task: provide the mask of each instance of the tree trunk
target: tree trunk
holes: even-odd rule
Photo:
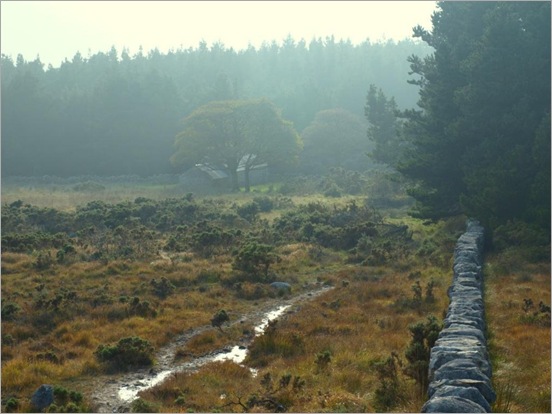
[[[246,164],[244,168],[244,177],[245,191],[249,193],[250,191],[250,179],[249,175],[250,171],[250,168],[248,164]]]
[[[239,192],[240,188],[239,186],[237,169],[233,169],[229,172],[231,173],[231,177],[232,191],[234,191]]]

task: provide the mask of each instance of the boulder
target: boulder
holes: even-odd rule
[[[469,326],[456,324],[447,328],[442,329],[440,333],[438,338],[453,337],[471,338],[475,338],[483,344],[486,344],[486,338],[484,334],[480,329]]]
[[[422,408],[421,412],[424,413],[483,413],[487,412],[483,407],[476,403],[465,398],[456,396],[448,396],[444,397],[437,397],[426,402]]]
[[[448,397],[452,396],[464,398],[474,402],[484,408],[486,412],[491,412],[491,406],[488,401],[484,398],[477,388],[473,387],[468,387],[448,386],[446,385],[441,387],[433,393],[433,398],[444,397]]]
[[[490,364],[482,365],[477,364],[475,361],[468,359],[456,359],[443,365],[441,368],[445,367],[459,370],[473,368],[477,368],[485,375],[490,379],[492,375],[492,372]]]
[[[454,264],[453,266],[453,270],[455,274],[460,274],[466,272],[472,272],[479,275],[481,274],[482,267],[472,262],[468,262],[462,261],[464,262],[459,262]]]
[[[483,317],[478,315],[473,316],[465,315],[459,315],[451,314],[444,319],[443,326],[445,328],[452,326],[459,325],[468,326],[472,326],[483,331],[485,330],[485,321]]]
[[[448,379],[444,380],[435,381],[431,382],[428,389],[428,394],[431,400],[436,391],[445,386],[466,387],[473,387],[477,389],[489,404],[493,404],[496,399],[496,395],[491,386],[488,382],[484,381],[467,379]]]
[[[272,283],[271,282],[270,286],[279,290],[291,291],[291,286],[289,283],[283,282],[279,282],[277,281]]]
[[[31,403],[37,410],[41,411],[48,407],[54,402],[54,398],[53,387],[50,385],[43,384],[35,391],[31,397]]]
[[[486,349],[482,350],[481,348],[475,350],[467,348],[448,347],[440,346],[437,350],[435,346],[431,351],[431,356],[429,364],[429,372],[433,373],[445,364],[456,359],[469,359],[484,372],[490,373],[491,370]]]
[[[475,366],[469,367],[463,367],[461,368],[452,366],[448,363],[443,365],[435,372],[433,376],[433,380],[437,381],[449,379],[465,379],[478,380],[486,382],[490,385],[490,380],[488,376],[483,373],[481,369]]]

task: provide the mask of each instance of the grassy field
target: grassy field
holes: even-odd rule
[[[324,197],[318,194],[296,196],[257,191],[213,197],[186,198],[176,186],[114,186],[93,192],[58,189],[3,188],[2,313],[2,406],[5,411],[31,411],[30,396],[43,383],[57,385],[56,406],[57,410],[95,410],[87,385],[95,377],[121,371],[121,366],[107,365],[98,356],[99,346],[115,346],[122,338],[140,337],[156,350],[172,341],[177,335],[193,327],[209,325],[215,311],[225,309],[233,320],[278,297],[267,287],[268,275],[294,284],[294,294],[305,292],[306,286],[318,282],[334,286],[332,290],[298,307],[252,344],[246,365],[258,369],[258,377],[251,377],[249,370],[229,362],[207,365],[195,374],[180,374],[144,393],[134,406],[135,411],[185,412],[274,411],[275,400],[291,412],[418,412],[426,398],[413,378],[405,374],[408,363],[404,353],[412,339],[408,327],[433,315],[440,320],[449,303],[445,293],[452,279],[452,254],[458,235],[464,231],[464,217],[427,225],[409,217],[404,210],[378,211],[364,207],[366,196]],[[520,255],[516,267],[509,266],[504,255],[490,253],[486,260],[486,301],[495,388],[499,397],[494,410],[505,412],[550,412],[550,321],[544,318],[538,304],[550,305],[550,263],[530,264]],[[54,236],[42,240],[34,217],[51,212],[24,207],[6,207],[17,202],[74,213],[78,207],[99,199],[109,204],[73,219],[97,221],[100,209],[108,225],[94,224],[96,233],[79,230],[76,238],[64,238],[59,247]],[[222,347],[241,334],[238,328],[221,331],[213,328],[186,344],[176,357]],[[252,242],[270,244],[270,273],[237,265],[238,248]],[[31,247],[6,248],[4,235],[12,231],[34,234]],[[186,224],[170,226],[171,209],[195,212],[198,218],[180,217]],[[272,208],[252,212],[247,209],[260,196],[270,199]],[[207,249],[198,242],[207,236],[216,240],[216,249]],[[388,236],[388,230],[399,231],[406,225],[408,230],[400,236]],[[167,197],[175,198],[174,207],[164,204]],[[118,243],[125,243],[129,249],[116,249]],[[55,220],[72,220],[65,215]],[[121,218],[126,213],[138,216]]]

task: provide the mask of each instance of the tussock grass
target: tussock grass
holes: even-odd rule
[[[253,342],[246,365],[260,370],[254,378],[248,368],[227,362],[205,365],[197,373],[177,374],[159,386],[143,393],[136,407],[167,412],[203,411],[241,412],[250,397],[268,394],[263,379],[269,373],[275,385],[270,393],[291,412],[353,412],[376,411],[375,394],[381,385],[376,366],[395,352],[401,364],[405,364],[404,352],[410,340],[409,325],[432,315],[441,318],[448,305],[446,291],[452,279],[452,253],[458,236],[466,229],[463,217],[431,225],[397,214],[386,222],[407,224],[412,233],[411,251],[394,256],[398,259],[371,266],[356,264],[348,251],[340,251],[304,242],[291,241],[274,246],[279,260],[271,266],[272,277],[292,284],[292,295],[319,283],[335,287],[321,296],[301,304]],[[40,384],[86,384],[85,378],[105,374],[105,366],[93,355],[99,345],[115,344],[123,337],[139,336],[159,349],[187,330],[208,325],[215,312],[225,308],[231,320],[221,331],[209,327],[178,350],[177,357],[200,355],[238,342],[253,325],[238,323],[241,316],[267,304],[287,301],[262,284],[251,280],[235,287],[231,251],[204,257],[189,251],[173,251],[164,256],[151,251],[149,257],[103,261],[81,261],[91,253],[90,247],[80,246],[74,260],[52,263],[48,269],[36,269],[39,251],[30,254],[2,252],[2,300],[19,305],[11,320],[2,320],[2,393],[26,400]],[[550,411],[550,326],[520,309],[525,298],[550,305],[549,267],[521,267],[522,271],[503,274],[504,265],[489,257],[486,292],[496,388],[500,398],[496,408],[514,411]],[[277,216],[300,204],[329,202],[317,194],[282,201],[282,206],[261,214],[256,222],[235,221],[240,231],[252,231],[255,237],[266,237],[260,229]],[[36,200],[15,193],[4,202],[19,200],[68,210],[92,200],[58,190],[39,194]],[[393,412],[418,412],[425,401],[412,380],[399,372],[400,394]],[[142,196],[154,199],[165,196],[161,188],[140,188],[117,194],[118,199],[109,199],[111,189],[93,194],[94,200],[117,202]],[[228,203],[247,205],[258,194],[230,194],[208,203],[228,210]],[[274,391],[280,378],[299,377],[305,385],[294,390],[290,387]],[[157,294],[153,286],[164,277],[174,288],[165,296]],[[412,287],[418,281],[423,291],[422,300],[414,301]],[[355,197],[344,197],[330,200],[329,205],[344,206]],[[425,301],[425,289],[432,280],[434,301]],[[130,303],[145,305],[148,311],[138,312]],[[267,406],[256,405],[251,411],[267,411]],[[20,410],[30,407],[24,401]],[[49,252],[55,259],[56,249]]]
[[[494,409],[500,412],[550,412],[550,392],[551,382],[550,359],[551,346],[550,323],[538,323],[538,319],[530,318],[537,310],[540,301],[550,306],[550,270],[543,272],[542,266],[524,265],[524,272],[530,272],[530,277],[520,278],[520,274],[516,272],[505,274],[494,271],[497,258],[492,256],[487,258],[486,277],[486,312],[490,338],[489,345],[493,366],[493,383],[498,397]],[[523,309],[524,299],[531,299],[536,306],[526,312]]]
[[[311,301],[301,304],[298,311],[285,315],[262,335],[254,340],[244,364],[260,370],[256,379],[248,378],[230,392],[228,386],[220,387],[228,379],[213,366],[202,367],[196,374],[178,374],[175,378],[141,395],[147,401],[161,402],[155,397],[174,389],[186,389],[187,393],[183,400],[189,402],[184,408],[210,412],[220,409],[219,400],[207,398],[200,390],[208,384],[219,392],[224,389],[227,401],[237,403],[225,406],[223,411],[243,411],[238,401],[244,403],[252,395],[258,395],[262,387],[261,380],[268,372],[273,379],[289,373],[306,381],[302,391],[278,396],[280,402],[285,402],[287,410],[293,412],[324,412],[329,411],[352,412],[375,411],[373,403],[374,393],[379,384],[375,363],[388,357],[394,351],[405,364],[404,351],[410,340],[408,325],[420,320],[420,310],[406,311],[397,309],[393,302],[402,295],[411,295],[409,275],[390,272],[374,277],[361,277],[366,273],[377,270],[364,267],[350,267],[349,272],[340,272],[324,275],[337,287]],[[405,398],[394,410],[418,412],[425,401],[425,396],[419,395],[413,381],[401,374],[401,392]],[[438,286],[435,303],[425,305],[422,313],[439,315],[448,304],[444,290]],[[175,408],[170,399],[176,398],[174,392],[170,398],[165,398],[158,409],[168,411]],[[193,342],[193,346],[201,346],[204,341],[214,341],[213,334],[206,333]],[[329,362],[320,364],[321,356],[329,354]],[[423,281],[435,274],[429,271],[427,277],[421,276]],[[348,283],[340,283],[346,278]]]

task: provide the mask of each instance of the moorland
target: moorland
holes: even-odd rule
[[[426,398],[422,377],[428,350],[427,337],[416,345],[411,327],[421,323],[427,330],[438,329],[449,302],[446,293],[452,277],[451,262],[456,239],[465,229],[465,215],[428,223],[407,215],[411,202],[398,185],[380,178],[378,182],[367,180],[361,194],[323,194],[326,183],[312,178],[253,188],[252,192],[205,196],[182,192],[180,185],[93,185],[2,187],[2,409],[13,412],[32,411],[30,397],[41,384],[53,384],[55,401],[49,412],[97,411],[102,384],[144,367],[156,369],[157,351],[170,344],[182,333],[204,327],[174,349],[175,365],[223,349],[241,339],[253,325],[239,320],[271,304],[290,303],[301,294],[307,298],[252,340],[244,363],[226,361],[209,363],[192,371],[178,373],[140,395],[126,408],[136,412],[235,412],[251,411],[330,412],[419,411]],[[489,346],[493,365],[493,384],[498,396],[494,409],[503,412],[545,412],[550,409],[550,358],[549,267],[547,246],[520,244],[528,230],[512,224],[494,232],[493,247],[485,257],[485,284]],[[274,280],[291,284],[291,292],[276,290],[269,286]],[[320,286],[328,287],[320,295],[306,296]],[[229,320],[215,317],[223,309]],[[426,351],[419,354],[412,351],[418,345]],[[385,198],[378,189],[387,188]]]

